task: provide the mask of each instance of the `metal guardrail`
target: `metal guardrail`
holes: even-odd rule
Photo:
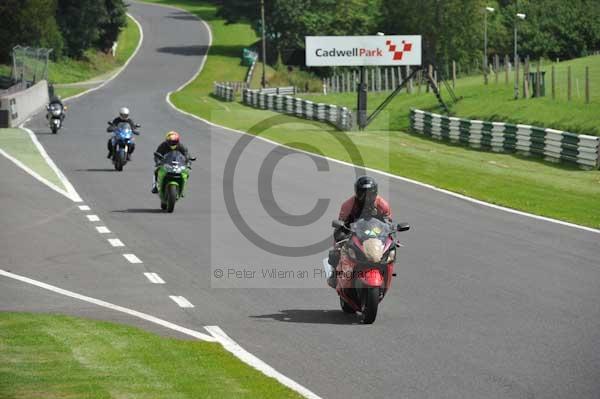
[[[234,101],[234,90],[232,87],[225,84],[221,83],[214,82],[214,95],[220,99],[224,101],[230,101],[228,102]]]
[[[288,86],[288,87],[266,88],[259,89],[259,92],[267,94],[275,94],[290,95],[294,95],[298,92],[294,86]]]
[[[266,109],[308,119],[329,123],[341,130],[351,130],[352,128],[354,119],[351,111],[347,108],[329,104],[317,103],[307,100],[287,95],[255,90],[245,89],[242,93],[242,102],[255,108]]]
[[[454,117],[449,117],[414,109],[410,112],[410,126],[413,131],[435,138],[464,144],[471,147],[500,152],[519,153],[525,155],[541,156],[546,160],[553,162],[565,162],[575,164],[584,169],[600,169],[600,137],[584,135],[578,135],[558,130],[541,128],[528,125],[463,119]]]

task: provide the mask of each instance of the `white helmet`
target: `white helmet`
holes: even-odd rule
[[[119,112],[121,118],[124,119],[128,119],[130,113],[128,108],[124,107],[122,107]]]

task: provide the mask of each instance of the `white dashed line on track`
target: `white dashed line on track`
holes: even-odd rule
[[[173,301],[177,303],[177,305],[181,307],[182,308],[194,308],[194,305],[190,303],[187,299],[181,296],[169,296]]]
[[[100,234],[106,234],[110,233],[110,230],[105,226],[97,226],[96,229]]]
[[[100,218],[96,215],[86,215],[88,220],[91,222],[95,222],[100,221]]]
[[[125,246],[121,240],[117,238],[111,238],[113,239],[108,239],[108,242],[112,245],[110,246],[117,247],[123,247]]]
[[[156,273],[144,273],[144,274],[148,279],[151,283],[156,284],[165,284],[165,281]]]
[[[82,211],[89,211],[90,209],[90,207],[86,205],[79,205],[78,208]]]
[[[135,254],[123,254],[123,255],[130,263],[134,264],[138,264],[143,263]]]

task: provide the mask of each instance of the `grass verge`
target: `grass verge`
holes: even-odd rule
[[[82,399],[127,398],[299,398],[297,394],[256,370],[244,364],[217,344],[197,341],[188,341],[164,338],[138,329],[121,325],[64,316],[21,313],[0,313],[0,398],[78,398]]]
[[[548,164],[535,159],[503,154],[489,153],[443,143],[420,136],[403,132],[408,125],[408,108],[412,106],[425,109],[435,106],[435,99],[431,93],[418,95],[400,96],[388,110],[390,117],[377,119],[367,132],[360,133],[346,133],[336,132],[326,125],[319,126],[291,117],[280,117],[278,126],[261,130],[260,136],[285,144],[346,161],[351,161],[347,151],[339,146],[337,138],[349,139],[359,150],[363,157],[364,165],[420,181],[489,202],[545,216],[593,227],[600,228],[600,171],[583,171],[566,166]],[[173,94],[171,98],[177,107],[223,126],[255,133],[254,129],[261,122],[278,114],[268,111],[257,110],[244,106],[238,102],[222,103],[211,96],[212,82],[216,80],[242,80],[246,71],[240,68],[241,49],[257,39],[249,24],[226,25],[216,14],[216,6],[210,3],[187,0],[154,0],[150,2],[177,6],[190,11],[206,21],[212,28],[213,44],[203,70],[197,79],[181,91]],[[462,101],[474,110],[492,108],[485,98],[478,99],[475,90],[477,78],[466,78],[459,86],[464,84],[465,90],[457,90],[458,94],[470,97]],[[342,105],[354,105],[354,96],[350,95],[326,96],[328,101]],[[384,94],[370,95],[370,105],[377,105],[384,98]],[[524,106],[545,100],[522,100],[515,102]],[[534,110],[529,110],[533,118],[538,118]],[[396,102],[403,102],[404,110],[399,106]],[[223,51],[232,48],[236,51]]]
[[[63,190],[66,190],[61,181],[45,160],[41,155],[29,136],[27,132],[22,129],[16,128],[9,128],[5,129],[0,129],[0,148],[26,165],[41,176]]]

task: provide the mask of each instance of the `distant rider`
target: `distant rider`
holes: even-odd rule
[[[62,112],[60,116],[61,122],[61,126],[63,123],[65,118],[66,108],[63,103],[60,96],[53,96],[49,103],[46,110],[50,111],[53,105],[57,105],[61,107]],[[50,119],[52,115],[50,114],[52,113],[48,112],[47,115],[47,119]]]
[[[128,108],[122,107],[119,112],[119,116],[114,119],[111,123],[112,127],[116,128],[119,123],[128,123],[134,133],[139,134],[136,130],[136,125],[133,121],[129,116],[130,112]],[[108,154],[107,157],[109,160],[112,156],[113,145],[112,140],[114,138],[110,137],[107,143]],[[129,150],[127,155],[127,159],[131,161],[131,155],[135,149],[135,144],[132,140],[129,146]]]
[[[378,186],[376,180],[369,176],[361,176],[356,181],[354,187],[355,195],[350,198],[343,203],[339,213],[338,220],[343,221],[346,227],[357,220],[363,218],[374,217],[387,222],[391,222],[392,212],[390,207],[387,201],[378,195]],[[329,263],[333,268],[337,267],[340,259],[342,247],[341,245],[336,245],[329,255]],[[334,232],[334,239],[336,243],[345,239],[349,238],[349,233],[346,229],[339,227]],[[336,287],[336,273],[332,273],[327,283],[334,288]]]
[[[180,143],[180,134],[174,131],[171,131],[166,134],[165,139],[157,148],[155,152],[161,154],[163,156],[172,151],[177,151],[181,153],[186,159],[187,162],[190,158],[189,157],[187,148]],[[154,171],[152,189],[152,193],[157,194],[158,190],[156,185],[158,169],[161,160],[156,155],[154,156],[155,166],[156,166]]]

